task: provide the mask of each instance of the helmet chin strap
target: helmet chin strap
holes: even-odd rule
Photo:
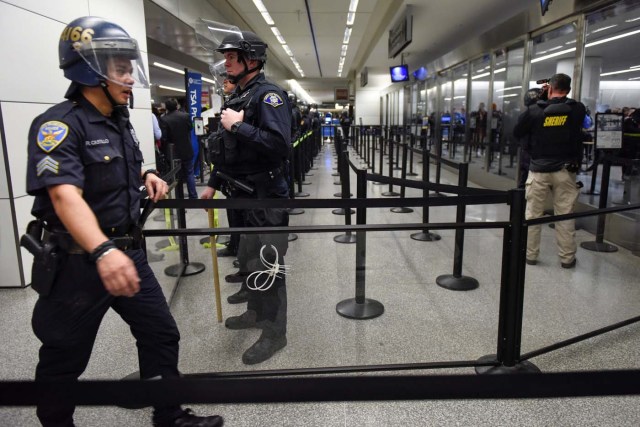
[[[129,111],[128,109],[129,105],[125,104],[118,104],[109,92],[108,89],[108,83],[104,80],[100,80],[100,85],[105,95],[113,107],[113,111],[125,117],[129,117]],[[129,103],[131,107],[129,108],[133,108],[133,94],[132,92],[130,98]]]
[[[259,65],[253,68],[249,69],[246,61],[244,57],[245,56],[241,56],[241,60],[243,65],[244,65],[244,71],[243,71],[236,76],[234,76],[228,75],[228,79],[229,79],[231,83],[236,84],[241,80],[247,75],[261,68],[262,64]]]

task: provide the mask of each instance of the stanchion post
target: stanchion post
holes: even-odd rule
[[[480,374],[500,374],[529,372],[533,373],[541,371],[535,365],[528,361],[520,361],[520,356],[524,299],[525,262],[526,257],[527,229],[524,225],[525,213],[525,200],[524,189],[514,189],[509,191],[510,218],[510,225],[504,229],[503,243],[502,266],[497,345],[497,354],[484,356],[477,360],[482,363],[495,362],[497,366],[479,366],[474,369]]]
[[[478,281],[474,278],[462,275],[462,266],[464,246],[464,228],[456,228],[455,240],[453,274],[449,275],[442,275],[437,277],[436,282],[441,287],[452,290],[471,290],[477,288],[479,285]],[[458,186],[461,188],[466,188],[468,179],[468,163],[460,163],[458,168],[459,172]],[[466,210],[464,203],[459,203],[457,207],[456,216],[456,222],[459,224],[465,222]]]
[[[181,263],[170,266],[165,269],[165,274],[171,277],[188,276],[201,273],[205,268],[204,264],[196,262],[192,263],[189,260],[188,246],[187,237],[182,234],[179,238],[179,248]],[[176,198],[179,200],[184,200],[183,175],[181,172],[175,189],[176,193]],[[186,229],[186,218],[184,209],[178,209],[177,216],[177,221],[179,229]]]
[[[393,178],[394,164],[394,149],[393,144],[397,145],[391,136],[388,141],[389,145],[388,150],[389,154],[388,155],[388,162],[389,166],[388,173],[389,178]],[[382,196],[389,197],[393,197],[401,195],[393,190],[393,184],[389,183],[389,189],[387,192],[381,193]],[[382,174],[382,168],[381,171]]]
[[[616,252],[619,247],[604,242],[606,214],[599,214],[597,220],[596,241],[583,242],[579,245],[585,249],[597,252]],[[607,205],[609,183],[610,177],[611,161],[609,158],[605,157],[603,161],[603,168],[600,193],[599,205],[599,209],[604,209]]]
[[[350,179],[349,154],[346,149],[343,153],[344,158],[343,161],[343,167],[341,180],[342,184],[342,199],[348,199],[351,197],[350,188]],[[356,236],[352,235],[351,230],[347,230],[346,234],[335,236],[334,241],[338,243],[356,243]],[[351,215],[355,212],[350,208],[340,208],[333,211],[334,214],[339,215],[345,215],[345,225],[350,226],[351,224]]]
[[[379,301],[365,298],[366,261],[366,231],[356,231],[356,245],[355,298],[344,300],[337,304],[336,310],[339,315],[352,319],[357,319],[361,320],[374,318],[383,315],[384,307]],[[359,200],[366,200],[367,174],[366,170],[357,169],[356,173],[357,177],[357,196]],[[358,224],[366,224],[366,207],[359,206],[357,209],[356,219]]]
[[[402,161],[401,176],[402,180],[406,180],[407,171],[408,149],[407,143],[402,143]],[[390,209],[391,212],[398,213],[410,213],[414,211],[412,208],[406,207],[395,207]],[[403,183],[400,188],[400,198],[404,200],[406,192],[406,187]]]
[[[423,183],[429,183],[429,169],[430,161],[428,144],[425,144],[422,151],[422,159],[423,157],[422,169]],[[441,239],[441,236],[435,233],[431,233],[428,229],[424,229],[420,232],[416,233],[410,235],[412,239],[420,241],[436,241]],[[422,220],[423,224],[429,224],[429,206],[425,205],[423,208]],[[429,195],[429,189],[425,188],[423,191],[423,198],[428,201]]]

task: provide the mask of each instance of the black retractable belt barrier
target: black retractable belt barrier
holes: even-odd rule
[[[388,140],[388,163],[389,167],[388,169],[388,173],[389,178],[393,178],[394,164],[394,145],[398,145],[391,135]],[[389,197],[393,197],[401,195],[393,190],[393,184],[389,183],[389,191],[381,193],[382,196]],[[382,175],[382,167],[380,172]]]
[[[342,164],[342,199],[348,199],[351,197],[350,188],[350,169],[349,154],[346,149],[343,154],[344,158]],[[356,243],[356,236],[352,235],[351,230],[347,230],[345,234],[336,236],[334,237],[334,241],[338,243]],[[351,224],[351,216],[355,211],[350,208],[338,208],[331,212],[337,215],[345,215],[345,225],[350,226]]]
[[[399,152],[401,143],[404,143],[404,133],[400,133],[400,127],[397,127],[396,130],[395,140],[396,144],[395,145],[394,166],[394,170],[401,170],[401,167],[399,166],[400,156],[400,152]]]
[[[384,305],[375,300],[365,298],[366,248],[366,231],[360,230],[356,232],[356,253],[355,290],[356,294],[355,298],[344,300],[337,304],[336,309],[337,313],[345,317],[353,319],[369,319],[377,317],[383,314],[384,310]],[[366,199],[367,179],[367,174],[366,170],[361,170],[356,170],[357,180],[357,195],[358,199]],[[366,207],[358,207],[357,212],[357,224],[362,225],[366,224]]]
[[[406,176],[418,176],[418,174],[414,172],[413,171],[413,161],[414,153],[413,148],[415,148],[415,142],[416,140],[415,135],[411,134],[409,140],[410,138],[410,142],[409,159],[409,169],[407,173],[406,172]]]
[[[453,274],[449,275],[442,275],[437,277],[436,283],[442,287],[452,290],[471,290],[477,288],[479,285],[478,281],[474,278],[462,275],[462,265],[464,246],[464,229],[458,228],[455,233],[455,246],[453,259],[454,263],[453,270]],[[468,179],[468,163],[461,163],[459,166],[459,180],[458,185],[462,188],[466,188]],[[456,222],[461,223],[465,222],[466,205],[462,203],[457,205]]]
[[[583,248],[591,251],[602,252],[615,252],[619,249],[617,246],[604,242],[605,226],[606,214],[599,214],[597,220],[596,239],[595,241],[583,242],[579,245]],[[610,157],[605,157],[603,161],[603,174],[601,182],[599,205],[599,209],[606,208],[608,196],[608,192],[610,176],[611,162]]]
[[[296,164],[298,165],[297,170],[297,184],[298,190],[295,194],[295,197],[308,197],[309,193],[302,191],[302,185],[306,183],[304,183],[304,171],[303,173],[304,166],[302,148],[300,143],[294,149],[296,160]]]
[[[295,179],[295,172],[296,168],[301,166],[296,164],[294,153],[295,147],[295,142],[294,147],[290,150],[289,155],[289,170],[288,177],[289,191],[290,199],[295,199],[295,189],[294,185]],[[297,215],[305,213],[304,209],[298,208],[288,208],[287,211],[290,215]]]
[[[408,149],[407,144],[403,142],[402,147],[402,166],[401,179],[406,181],[407,171]],[[414,211],[412,208],[406,207],[395,207],[390,209],[391,212],[398,213],[410,213]],[[406,185],[401,185],[400,197],[401,199],[405,198],[406,192]]]
[[[387,130],[385,127],[384,135],[382,135],[379,139],[379,149],[380,153],[379,162],[379,175],[383,175],[384,156],[385,148],[385,144],[387,137]],[[373,182],[374,185],[384,185],[384,183],[380,182]]]
[[[525,200],[524,189],[509,190],[510,220],[510,225],[504,229],[501,280],[497,345],[497,354],[484,356],[477,360],[482,364],[497,362],[498,366],[478,366],[474,369],[480,374],[499,374],[529,372],[541,372],[538,368],[530,362],[521,360],[520,353],[522,333],[522,324],[524,300],[524,288],[527,230],[524,224]]]
[[[334,197],[344,198],[349,199],[352,195],[350,192],[350,173],[348,148],[343,147],[338,159],[338,164],[340,175],[339,183],[341,186],[341,192],[335,193]],[[338,215],[342,215],[355,213],[354,209],[337,208],[332,211],[333,214]]]
[[[181,263],[169,266],[164,270],[165,274],[171,277],[188,276],[198,274],[205,270],[204,264],[196,262],[190,262],[189,257],[187,240],[186,236],[179,236],[179,247]],[[180,200],[184,199],[183,180],[183,174],[179,174],[178,183],[176,187],[176,198]],[[186,228],[186,218],[184,209],[179,209],[177,216],[178,228]]]
[[[422,150],[422,156],[423,160],[422,167],[422,172],[423,182],[428,183],[429,181],[429,167],[430,161],[428,144],[425,144]],[[431,232],[427,229],[423,229],[421,232],[415,233],[410,236],[412,239],[420,241],[436,241],[441,239],[440,235]],[[429,206],[426,204],[423,208],[422,222],[425,224],[429,224]],[[429,190],[425,187],[423,190],[423,197],[425,200],[429,198]]]

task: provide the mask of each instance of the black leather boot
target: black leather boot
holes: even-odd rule
[[[258,327],[256,321],[257,313],[252,310],[248,310],[239,316],[235,316],[227,318],[225,322],[225,326],[230,329],[236,330],[254,328]]]
[[[284,335],[274,335],[263,332],[259,339],[248,349],[244,353],[242,357],[242,361],[244,364],[251,365],[263,362],[270,358],[279,350],[285,347],[287,343],[286,336]]]
[[[238,304],[247,302],[249,297],[249,291],[246,289],[241,288],[237,293],[230,295],[227,299],[228,303],[233,304]]]

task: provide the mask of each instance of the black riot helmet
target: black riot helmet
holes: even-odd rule
[[[531,88],[525,93],[524,98],[524,102],[525,106],[529,107],[529,106],[534,104],[539,100],[541,99],[540,96],[542,92],[542,88]]]
[[[249,31],[242,31],[239,33],[233,32],[224,38],[216,50],[217,51],[223,53],[226,51],[233,50],[240,52],[242,56],[248,60],[255,60],[260,61],[264,64],[267,58],[266,52],[267,44],[254,33]]]
[[[248,31],[242,31],[238,32],[233,32],[226,36],[221,42],[216,51],[224,54],[225,52],[230,51],[238,52],[240,61],[244,64],[244,71],[236,76],[229,76],[229,80],[233,83],[236,84],[248,74],[263,68],[267,58],[266,52],[267,46],[255,33]],[[259,61],[259,65],[250,69],[246,62],[252,60]]]
[[[297,106],[297,97],[295,93],[288,93],[288,96],[291,106]]]

